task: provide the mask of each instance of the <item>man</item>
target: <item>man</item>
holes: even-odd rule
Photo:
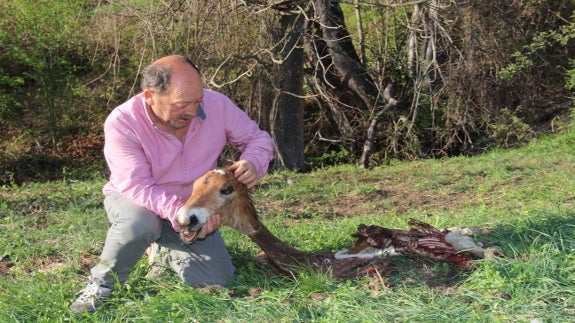
[[[168,56],[159,59],[144,69],[141,84],[142,92],[113,110],[104,123],[105,141],[104,154],[111,173],[109,182],[104,186],[104,205],[110,224],[99,264],[92,268],[88,284],[80,296],[70,307],[74,313],[96,310],[102,300],[111,294],[115,286],[121,286],[128,278],[129,272],[140,259],[149,245],[154,242],[168,250],[167,262],[186,284],[193,286],[227,285],[233,277],[235,270],[218,228],[221,222],[218,215],[210,217],[199,233],[199,240],[192,244],[183,244],[179,238],[176,214],[191,193],[193,181],[207,171],[216,167],[217,159],[228,142],[241,150],[240,160],[230,165],[236,177],[251,189],[267,171],[269,163],[273,156],[273,143],[271,137],[224,95],[203,88],[199,71],[189,59],[181,56]]]

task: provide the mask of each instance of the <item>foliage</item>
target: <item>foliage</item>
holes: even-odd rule
[[[397,163],[368,170],[348,165],[319,169],[306,174],[282,172],[268,174],[253,192],[253,199],[263,222],[282,240],[305,251],[337,250],[353,243],[351,235],[359,223],[405,228],[409,218],[416,218],[441,228],[454,226],[481,227],[484,231],[474,237],[477,241],[502,250],[506,256],[478,260],[472,271],[455,271],[443,264],[400,258],[391,260],[388,274],[337,282],[327,276],[306,272],[294,277],[281,277],[269,268],[256,264],[252,257],[260,251],[248,238],[228,228],[223,228],[223,234],[237,269],[237,278],[230,287],[209,291],[182,286],[176,275],[171,273],[154,280],[145,277],[148,267],[145,257],[136,265],[124,289],[120,290],[94,314],[72,315],[68,307],[85,283],[90,269],[98,260],[108,225],[102,203],[101,188],[106,179],[83,181],[73,179],[0,187],[0,302],[0,320],[4,322],[118,322],[142,320],[153,322],[199,321],[246,322],[286,322],[457,321],[482,322],[507,321],[562,321],[575,315],[575,258],[572,251],[575,246],[575,220],[574,207],[575,173],[567,170],[575,169],[575,138],[572,126],[563,134],[536,139],[520,148],[493,151],[484,155]]]
[[[376,144],[378,152],[372,163],[383,164],[387,158],[410,159],[475,154],[493,147],[513,145],[555,128],[551,124],[568,118],[572,99],[568,90],[573,53],[571,22],[575,3],[568,1],[560,2],[532,1],[501,3],[478,1],[456,3],[449,1],[432,1],[416,6],[361,6],[359,17],[356,6],[342,4],[351,34],[359,40],[363,35],[364,43],[357,43],[357,48],[371,74],[382,90],[389,82],[394,84],[393,96],[401,101],[398,108],[388,113],[379,126]],[[369,121],[378,111],[375,106],[362,124],[356,126],[355,132],[363,134]],[[310,137],[317,132],[316,128],[310,128]],[[362,143],[364,138],[359,136],[356,143]],[[360,22],[364,34],[360,35]],[[327,147],[332,144],[319,142]],[[512,134],[504,131],[518,131]]]
[[[530,130],[529,125],[525,123],[519,118],[517,113],[513,112],[508,109],[502,108],[500,112],[501,121],[490,125],[491,136],[497,138],[497,139],[493,141],[495,144],[499,144],[506,148],[517,143],[523,143],[527,142],[534,137]],[[522,107],[518,107],[519,110]]]
[[[97,162],[98,166],[86,173],[102,173],[102,124],[109,111],[139,90],[137,76],[143,65],[160,56],[175,53],[188,55],[200,66],[207,86],[227,94],[264,127],[269,124],[269,115],[256,108],[258,76],[256,70],[267,73],[272,62],[271,48],[263,47],[260,37],[262,19],[255,7],[232,1],[170,1],[0,0],[0,159],[0,183],[20,183],[35,179],[42,180],[60,178],[81,165]],[[410,160],[421,158],[477,154],[493,147],[511,146],[558,129],[569,117],[575,80],[573,1],[534,0],[502,3],[481,1],[460,2],[432,0],[421,5],[361,6],[358,16],[354,5],[341,3],[347,26],[363,64],[380,89],[394,83],[393,95],[401,104],[385,115],[378,127],[372,165],[383,165],[393,159]],[[376,106],[364,111],[351,104],[342,108],[344,114],[351,115],[351,129],[337,129],[332,112],[305,87],[306,102],[313,112],[305,111],[305,160],[311,165],[332,165],[344,162],[355,163],[361,153],[367,127],[378,111]],[[354,134],[354,138],[342,140],[344,132]],[[303,70],[311,71],[308,61]]]
[[[84,172],[81,168],[88,166],[87,178],[104,170],[102,151],[103,141],[102,125],[107,114],[116,106],[139,90],[137,75],[142,66],[156,57],[173,53],[187,54],[194,59],[205,72],[216,67],[226,56],[228,52],[234,52],[250,43],[240,44],[237,39],[247,40],[248,33],[238,34],[232,31],[242,23],[241,17],[224,23],[218,18],[229,13],[225,4],[209,1],[192,1],[167,3],[123,1],[69,1],[51,0],[35,1],[1,1],[0,55],[2,59],[0,65],[0,129],[3,139],[0,143],[1,150],[0,183],[22,183],[31,179],[42,180],[60,178],[71,172]],[[233,71],[227,71],[221,76],[234,78]],[[237,93],[248,93],[236,84]]]
[[[437,54],[445,57],[445,62],[440,64],[443,77],[437,86],[441,86],[441,90],[430,93],[431,112],[435,110],[433,135],[443,147],[440,151],[449,155],[456,153],[473,153],[482,148],[509,144],[508,139],[491,132],[500,128],[497,124],[523,124],[529,127],[530,132],[535,133],[549,122],[550,115],[563,118],[568,111],[558,109],[564,100],[559,93],[566,95],[561,69],[556,67],[565,62],[565,58],[573,55],[572,50],[558,51],[549,47],[539,53],[540,58],[528,72],[516,74],[512,80],[498,77],[523,48],[538,43],[538,33],[547,30],[559,30],[573,11],[573,3],[565,2],[557,7],[549,1],[535,1],[507,3],[472,1],[469,6],[462,5],[449,7],[442,22],[447,30]],[[526,131],[519,128],[520,132],[509,136],[521,139]],[[502,113],[505,109],[514,112],[510,114]]]
[[[523,49],[512,54],[513,62],[500,71],[499,76],[504,80],[510,80],[522,73],[529,73],[530,70],[542,64],[549,64],[544,61],[550,58],[549,52],[559,53],[557,54],[554,61],[557,65],[553,67],[561,71],[565,71],[568,78],[566,85],[567,89],[574,89],[573,78],[574,78],[575,62],[573,58],[570,58],[575,47],[575,23],[571,22],[570,23],[562,25],[555,29],[541,31],[536,34],[531,43],[526,44]],[[570,16],[571,20],[575,19],[575,16]],[[565,61],[564,57],[570,57]]]
[[[316,168],[320,165],[324,166],[331,165],[335,165],[346,164],[350,163],[350,153],[342,146],[340,150],[333,149],[327,152],[322,155],[317,157],[318,158],[310,157],[309,159],[312,168]]]
[[[70,125],[77,127],[72,120],[79,111],[75,109],[66,110],[65,107],[76,102],[75,93],[76,83],[83,70],[82,38],[87,19],[83,6],[84,1],[69,1],[46,0],[38,2],[20,1],[11,1],[2,4],[2,29],[0,40],[2,48],[0,71],[2,75],[0,83],[7,91],[2,94],[6,100],[0,112],[0,120],[9,122],[19,127],[32,128],[37,127],[43,131],[48,131],[51,141],[55,143],[66,126]]]

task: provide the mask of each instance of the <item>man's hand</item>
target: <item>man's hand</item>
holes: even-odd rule
[[[221,219],[219,214],[215,214],[207,218],[206,222],[203,226],[198,234],[198,239],[201,240],[205,239],[206,237],[218,229],[221,223]]]
[[[257,172],[255,165],[251,162],[247,160],[239,160],[227,168],[233,172],[235,177],[241,182],[249,189],[253,187],[257,184],[258,180]]]

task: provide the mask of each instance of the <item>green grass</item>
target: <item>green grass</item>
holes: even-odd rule
[[[230,288],[209,292],[184,286],[171,273],[158,280],[146,279],[147,262],[144,258],[134,269],[127,284],[94,314],[72,315],[67,308],[83,285],[101,249],[108,225],[102,206],[101,188],[105,181],[61,181],[0,188],[0,273],[0,322],[127,322],[134,321],[157,322],[384,322],[407,321],[528,322],[536,318],[546,322],[569,322],[575,316],[575,139],[573,132],[542,138],[521,149],[491,152],[480,156],[396,163],[369,170],[348,166],[332,167],[305,174],[285,172],[268,174],[252,194],[262,220],[280,239],[305,251],[336,250],[353,244],[352,234],[360,223],[406,228],[409,218],[416,218],[441,228],[455,226],[482,226],[490,230],[476,237],[478,241],[499,247],[507,257],[479,260],[474,270],[459,273],[445,264],[398,258],[390,260],[390,274],[384,277],[365,277],[344,281],[335,281],[326,276],[309,272],[293,277],[281,277],[254,262],[253,257],[260,250],[248,238],[228,228],[222,229],[238,271],[236,280]]]

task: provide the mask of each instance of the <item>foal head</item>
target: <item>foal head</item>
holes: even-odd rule
[[[230,170],[217,169],[209,171],[200,177],[194,182],[192,194],[178,213],[176,218],[178,225],[182,228],[180,235],[183,242],[190,243],[196,239],[198,232],[205,223],[208,217],[216,214],[220,215],[222,224],[234,228],[248,236],[259,230],[259,222],[247,188],[243,183],[239,182]]]

